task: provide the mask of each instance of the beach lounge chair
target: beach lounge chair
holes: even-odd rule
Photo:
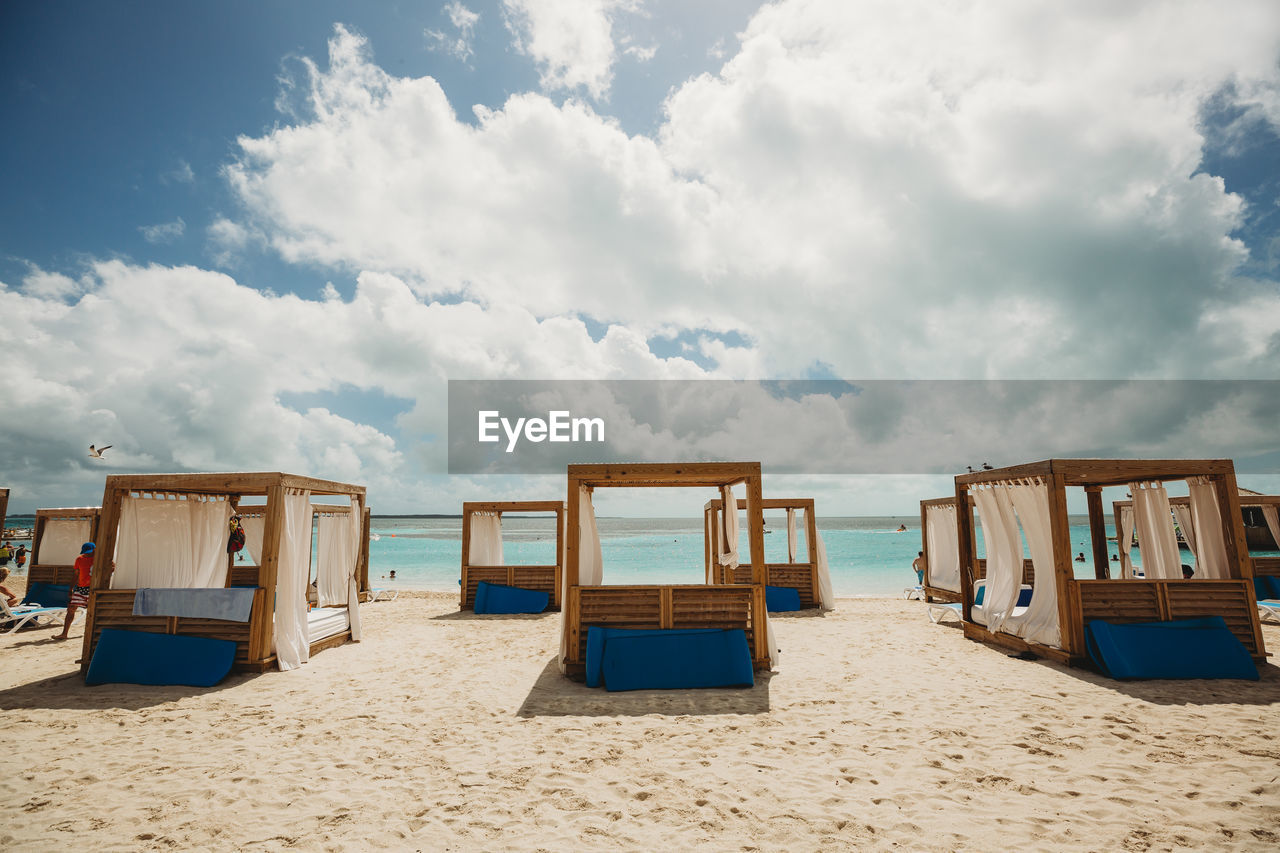
[[[374,588],[370,590],[370,596],[369,601],[373,602],[385,600],[388,601],[393,601],[398,598],[399,590],[390,588]]]
[[[938,624],[950,618],[954,618],[955,621],[962,621],[962,604],[958,602],[954,603],[929,603],[927,614],[932,624]]]
[[[910,600],[921,600],[925,598],[925,592],[923,586],[919,585],[912,587],[904,588],[904,598]]]
[[[11,608],[0,598],[0,630],[4,633],[13,633],[28,623],[41,624],[41,620],[50,619],[50,625],[55,624],[61,625],[67,609],[60,607],[46,607],[38,605],[19,604]]]
[[[1257,602],[1259,617],[1261,621],[1274,622],[1280,623],[1280,600],[1260,600]]]

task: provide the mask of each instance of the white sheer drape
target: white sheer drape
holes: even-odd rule
[[[1022,576],[1022,547],[1011,498],[1006,489],[983,485],[972,490],[977,507],[987,551],[986,578],[986,591],[983,605],[989,631],[998,631],[1011,613],[1019,595]]]
[[[723,506],[721,538],[718,560],[722,572],[727,569],[731,579],[734,571],[739,565],[738,545],[739,535],[739,522],[736,497],[731,486],[722,486],[721,491],[721,497]]]
[[[1135,577],[1131,560],[1131,553],[1134,529],[1133,524],[1134,516],[1132,506],[1122,506],[1120,510],[1120,517],[1117,544],[1121,567],[1121,578],[1128,579]]]
[[[265,515],[242,515],[241,526],[245,536],[245,545],[244,550],[248,551],[249,557],[255,564],[260,566],[262,561],[262,551],[265,529]]]
[[[1273,504],[1261,506],[1263,515],[1272,537],[1278,548],[1280,548],[1280,508]]]
[[[1196,573],[1197,577],[1206,577],[1203,567],[1200,563],[1197,548],[1197,542],[1196,527],[1190,506],[1171,502],[1171,506],[1176,523],[1192,553],[1196,554],[1197,560]]]
[[[815,519],[815,525],[817,561],[817,576],[819,587],[819,605],[822,610],[832,610],[835,606],[835,598],[830,573],[827,552],[822,537],[817,531]]]
[[[1190,501],[1190,512],[1195,539],[1187,538],[1196,556],[1196,578],[1225,579],[1230,576],[1216,485],[1213,481],[1203,477],[1188,478]]]
[[[91,535],[92,526],[90,518],[50,518],[46,520],[40,541],[39,552],[36,556],[40,564],[57,566],[72,565],[81,553],[81,548]],[[33,557],[32,565],[38,561]]]
[[[469,565],[478,566],[505,566],[504,559],[500,514],[495,512],[474,512],[470,518],[470,540],[468,558]]]
[[[1061,639],[1059,619],[1054,551],[1051,535],[1051,519],[1048,486],[1043,481],[1030,484],[1014,484],[1004,487],[1009,493],[1030,553],[1034,570],[1034,590],[1031,602],[1025,611],[1006,620],[1006,626],[1012,625],[1014,633],[1030,642],[1060,648]],[[1021,567],[1021,548],[1019,548],[1017,566]]]
[[[796,512],[795,508],[787,508],[787,531],[788,563],[795,563],[795,558],[798,541],[797,532]]]
[[[299,667],[309,659],[309,641],[306,597],[309,577],[312,516],[309,491],[286,490],[283,499],[282,529],[279,546],[274,614],[274,649],[280,670],[289,670]]]
[[[183,499],[175,499],[127,496],[123,499],[117,537],[116,568],[111,579],[111,587],[122,589],[155,587],[170,588],[212,588],[225,586],[227,567],[226,545],[232,511],[228,499],[220,496],[187,496]]]
[[[362,633],[362,627],[360,615],[358,570],[363,541],[364,519],[363,508],[359,498],[353,495],[351,499],[351,512],[347,515],[348,531],[347,539],[349,551],[347,563],[349,568],[347,582],[347,604],[351,637],[353,641],[360,642]]]
[[[579,586],[600,586],[603,582],[602,551],[592,497],[591,491],[584,487],[580,491],[579,528]]]
[[[1172,524],[1172,514],[1167,492],[1161,483],[1130,483],[1140,553],[1145,578],[1151,580],[1182,578],[1181,563]]]
[[[928,545],[928,559],[926,581],[929,586],[960,592],[960,570],[958,546],[957,511],[955,505],[926,506],[925,522],[926,526],[925,534]]]
[[[351,531],[348,515],[324,514],[317,519],[317,581],[318,603],[321,607],[346,604],[348,597],[348,580],[351,575]]]

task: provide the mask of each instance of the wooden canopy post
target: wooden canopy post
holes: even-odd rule
[[[273,614],[276,599],[280,553],[280,543],[284,528],[284,505],[285,489],[283,485],[277,484],[267,488],[262,553],[260,563],[258,585],[263,588],[266,601]],[[264,618],[258,626],[258,634],[255,641],[263,656],[272,655],[274,647],[274,618]]]
[[[1070,654],[1084,655],[1083,625],[1078,618],[1078,612],[1072,605],[1072,584],[1074,577],[1066,493],[1066,482],[1063,474],[1056,473],[1046,479],[1049,501],[1051,542],[1053,555],[1060,642],[1062,649]],[[1101,539],[1105,546],[1105,533]]]
[[[970,499],[967,486],[956,480],[956,490],[958,555],[960,572],[960,599],[962,603],[962,619],[967,622],[971,620],[971,609],[973,605],[974,593],[973,587],[977,574],[976,538],[974,532],[974,513],[968,510]],[[962,507],[967,509],[962,512]]]
[[[0,488],[0,533],[3,533],[4,528],[7,521],[7,509],[9,501],[9,496],[10,490],[7,488]]]
[[[87,673],[92,650],[95,618],[95,592],[109,589],[113,569],[112,564],[117,545],[117,539],[122,501],[128,490],[114,485],[109,477],[105,485],[97,532],[99,537],[95,541],[95,555],[90,581],[91,592],[88,605],[85,609],[85,627],[80,664],[82,676]]]
[[[1106,579],[1110,577],[1109,566],[1109,557],[1106,543],[1104,507],[1102,501],[1102,486],[1090,486],[1085,488],[1088,509],[1095,574],[1096,579]]]

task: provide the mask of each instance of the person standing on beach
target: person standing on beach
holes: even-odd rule
[[[76,581],[71,590],[68,608],[64,621],[62,633],[56,636],[56,639],[65,640],[68,636],[76,611],[82,606],[87,607],[94,556],[95,546],[94,542],[85,542],[82,547],[80,556],[75,560],[74,567],[76,574]]]
[[[920,551],[917,558],[912,562],[912,569],[917,573],[917,583],[922,585],[927,562],[922,550]]]

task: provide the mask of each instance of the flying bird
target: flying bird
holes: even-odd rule
[[[91,444],[89,447],[89,457],[97,459],[103,459],[103,453],[113,445],[109,445],[99,448],[98,448]]]

